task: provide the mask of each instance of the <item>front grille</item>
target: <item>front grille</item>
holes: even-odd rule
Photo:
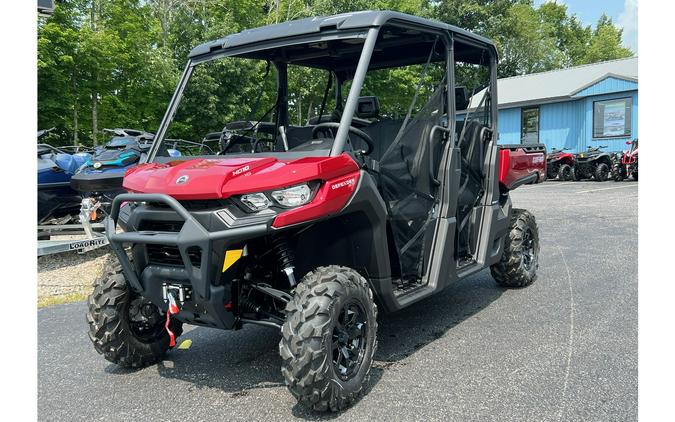
[[[169,245],[147,244],[146,249],[148,257],[148,264],[179,266],[183,266],[183,262],[178,248],[174,245]],[[196,247],[192,247],[187,250],[190,261],[193,266],[198,267],[201,265],[201,249]]]
[[[187,210],[190,211],[203,211],[220,209],[226,207],[228,201],[220,199],[215,199],[211,200],[183,200],[178,202]],[[169,205],[163,202],[148,202],[147,204],[153,208],[164,209],[172,209]]]
[[[172,221],[150,220],[143,220],[139,225],[139,231],[147,231],[170,232],[176,232],[176,233],[180,231],[184,223],[183,221]]]

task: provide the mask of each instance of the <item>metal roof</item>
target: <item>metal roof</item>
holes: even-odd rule
[[[494,44],[488,39],[465,30],[442,22],[393,11],[358,11],[330,16],[314,17],[290,21],[242,31],[213,41],[207,42],[197,46],[189,53],[189,57],[193,58],[210,52],[217,49],[228,49],[272,40],[319,33],[325,29],[349,30],[364,29],[381,26],[391,21],[395,21],[417,25],[434,29],[450,31],[478,41],[494,48]]]
[[[549,102],[562,101],[570,99],[578,92],[608,77],[612,77],[638,82],[638,57],[621,59],[532,74],[498,79],[498,102],[500,108],[511,107],[528,104],[539,104]]]

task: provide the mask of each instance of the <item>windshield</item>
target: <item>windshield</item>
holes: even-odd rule
[[[292,46],[298,59],[287,58],[283,62],[273,58],[286,56],[289,51],[279,49],[247,54],[264,58],[235,56],[217,58],[194,65],[184,90],[157,151],[157,159],[177,156],[255,154],[316,150],[318,155],[327,155],[331,146],[329,142],[317,142],[316,138],[334,138],[334,133],[313,134],[312,129],[318,122],[339,122],[343,101],[338,85],[336,72],[328,68],[313,67],[312,55],[330,55],[331,42],[305,44],[303,48]],[[339,49],[350,51],[340,56],[342,61],[349,63],[352,68],[358,63],[363,42],[361,38],[337,40]],[[327,67],[331,64],[329,58],[320,62]]]

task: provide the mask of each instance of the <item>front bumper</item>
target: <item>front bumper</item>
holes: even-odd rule
[[[124,274],[131,288],[148,299],[165,311],[168,307],[162,292],[163,284],[168,283],[189,286],[192,292],[190,303],[182,309],[178,318],[186,322],[228,329],[233,328],[236,322],[233,314],[225,310],[224,305],[232,300],[231,284],[222,278],[222,268],[225,251],[231,246],[255,238],[265,236],[270,229],[271,221],[260,221],[240,227],[229,227],[223,230],[210,231],[176,199],[164,194],[120,194],[113,200],[110,216],[106,221],[106,235],[113,251],[119,260]],[[132,225],[124,232],[116,231],[122,203],[152,203],[161,204],[169,208],[158,213],[168,215],[184,221],[178,232],[168,232],[152,230],[136,230]],[[182,265],[160,265],[148,263],[147,254],[144,248],[135,248],[140,245],[164,245],[175,246],[179,253]],[[133,245],[134,263],[130,260],[124,246]]]

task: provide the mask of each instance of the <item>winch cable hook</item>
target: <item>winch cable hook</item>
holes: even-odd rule
[[[179,313],[180,310],[177,303],[173,293],[169,292],[167,296],[169,303],[168,309],[166,313],[166,317],[165,328],[169,336],[170,340],[169,346],[173,348],[176,344],[175,339],[175,334],[171,331],[170,326],[170,319],[171,315],[175,315]]]

